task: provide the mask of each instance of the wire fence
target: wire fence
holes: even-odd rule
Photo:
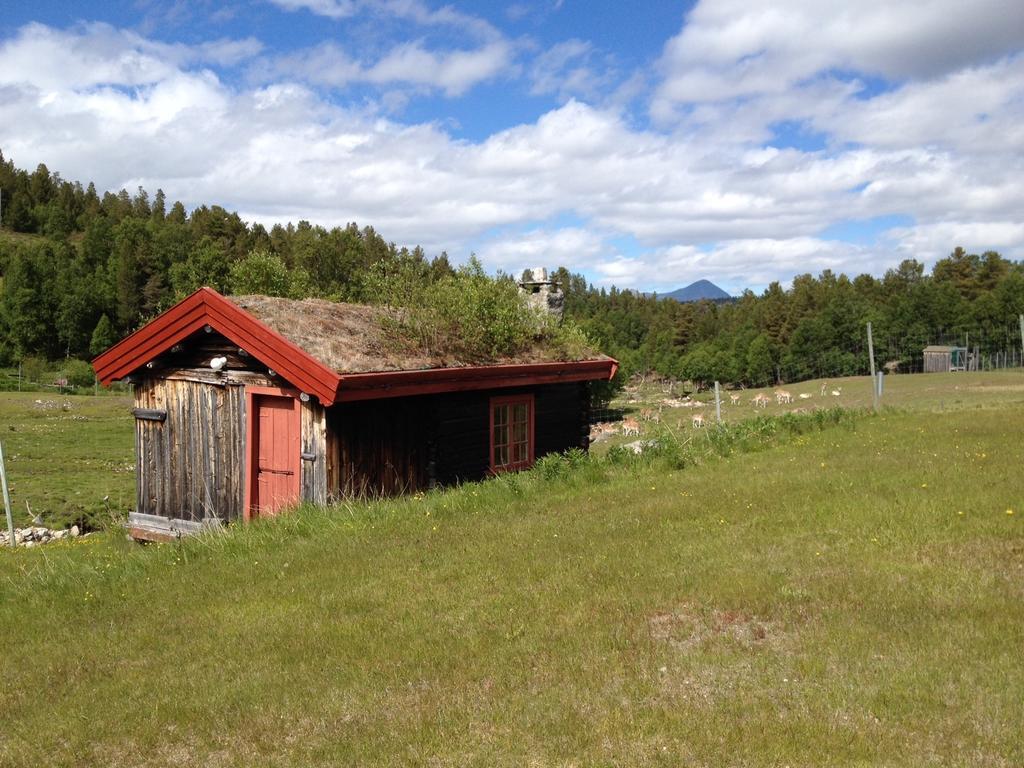
[[[985,372],[1003,370],[1024,370],[1023,320],[1014,323],[979,331],[953,330],[940,328],[913,334],[874,336],[875,369],[886,376],[923,374],[940,370]],[[870,360],[866,328],[863,343],[842,349],[830,349],[800,361],[788,370],[785,359],[775,369],[776,385],[790,385],[800,381],[870,375]],[[590,413],[590,424],[619,422],[637,408],[628,390],[619,394],[612,403],[593,407]],[[674,399],[698,391],[687,382],[670,380],[655,373],[633,379],[632,384],[656,386],[663,398]],[[932,348],[931,354],[938,357],[940,367],[930,367],[926,360],[927,348]],[[948,367],[941,364],[942,354],[949,354]],[[949,353],[943,353],[940,348],[947,348]],[[797,369],[800,375],[792,375]]]
[[[931,332],[898,337],[875,338],[875,350],[878,369],[890,373],[918,373],[926,371],[924,350],[928,347],[949,347],[965,350],[969,356],[967,370],[988,371],[1024,367],[1024,351],[1021,340],[1021,329],[1018,322],[1001,327],[970,331],[939,329]]]
[[[96,395],[123,395],[132,391],[132,384],[116,382],[107,387],[101,386],[98,381],[88,384],[75,384],[60,376],[46,376],[39,378],[33,378],[15,370],[9,371],[0,370],[0,392],[50,392],[60,394]]]

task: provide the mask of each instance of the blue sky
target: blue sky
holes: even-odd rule
[[[959,246],[1024,259],[1024,4],[1008,0],[864,2],[709,0],[687,3],[537,0],[443,4],[422,0],[269,0],[223,3],[134,1],[117,3],[34,2],[6,9],[0,22],[0,150],[23,168],[43,162],[66,177],[94,181],[102,188],[159,188],[189,206],[216,202],[264,224],[305,219],[324,225],[371,224],[394,242],[447,251],[457,262],[476,252],[492,270],[565,265],[599,284],[665,291],[705,277],[734,292],[824,269],[879,273],[906,257],[931,262]]]

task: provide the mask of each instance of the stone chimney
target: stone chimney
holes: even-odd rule
[[[550,279],[546,267],[536,267],[524,270],[519,283],[520,291],[526,295],[529,303],[538,313],[551,315],[560,321],[563,313],[564,295],[558,285]]]

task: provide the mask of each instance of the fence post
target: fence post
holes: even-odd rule
[[[1019,321],[1021,337],[1021,348],[1022,356],[1021,361],[1024,366],[1024,314],[1019,314]]]
[[[5,467],[2,446],[0,442],[0,487],[2,487],[2,492],[6,515],[6,518],[10,547],[16,547],[13,520]]]
[[[715,397],[716,413],[716,417],[717,423],[721,424],[721,409],[720,386],[719,382],[716,380],[714,383]]]
[[[876,382],[876,370],[873,345],[872,326],[871,322],[867,322],[867,333],[869,352],[870,366],[873,394],[873,407],[874,411],[878,411],[879,404],[878,400],[879,396],[879,392]]]

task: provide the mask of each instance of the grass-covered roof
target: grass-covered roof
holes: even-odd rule
[[[521,364],[607,359],[589,344],[565,344],[540,333],[528,343],[511,353],[485,354],[467,349],[460,338],[449,330],[433,335],[428,345],[403,336],[402,314],[418,310],[395,310],[388,307],[336,302],[310,298],[301,300],[255,295],[225,297],[329,367],[342,373],[365,373],[383,371],[403,371],[484,365]]]

